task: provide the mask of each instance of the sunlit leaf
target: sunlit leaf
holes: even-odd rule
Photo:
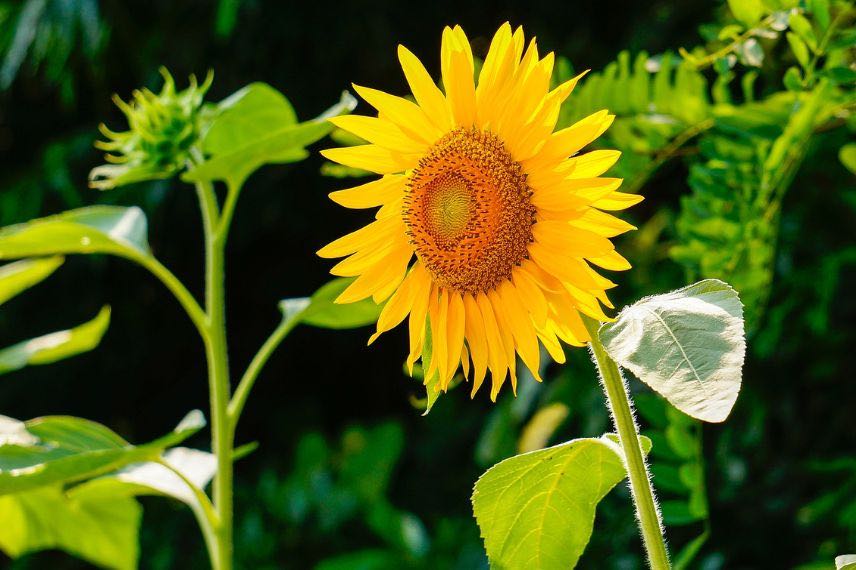
[[[0,305],[42,281],[52,274],[63,262],[63,258],[58,257],[24,260],[0,267]]]
[[[476,483],[472,499],[474,511],[491,565],[500,568],[566,569],[574,566],[584,550],[591,536],[597,504],[626,474],[620,449],[612,440],[605,437],[573,440],[557,446],[516,456],[501,462],[487,471]]]
[[[267,135],[271,130],[289,127],[297,123],[297,116],[291,104],[283,94],[267,84],[258,82],[248,85],[221,102],[216,106],[217,114],[202,138],[202,148],[205,153],[214,155],[235,150]]]
[[[370,298],[353,303],[339,304],[335,303],[335,299],[353,282],[353,278],[335,278],[317,290],[309,300],[309,306],[303,312],[301,319],[303,323],[322,328],[339,329],[355,328],[368,325],[376,322],[382,308]]]
[[[0,497],[0,549],[14,559],[28,552],[50,549],[61,549],[99,566],[124,570],[137,569],[139,554],[138,535],[142,513],[141,507],[134,498],[115,497],[71,499],[59,486],[48,486],[42,488]]]
[[[147,239],[147,220],[142,210],[136,207],[129,208],[106,206],[95,206],[70,211],[60,214],[0,229],[0,259],[9,259],[60,254],[92,254],[103,253],[136,258],[150,254]]]
[[[797,60],[804,69],[808,66],[810,58],[808,48],[803,40],[796,34],[792,32],[788,32],[786,35],[787,40],[791,47],[793,53]]]
[[[728,416],[736,400],[741,385],[745,346],[742,306],[736,292],[729,285],[717,280],[705,280],[668,294],[649,297],[623,309],[615,322],[604,325],[600,331],[600,337],[611,357],[622,366],[627,368],[681,411],[702,421],[721,422]]]
[[[852,570],[856,569],[856,554],[851,554],[847,555],[840,555],[835,558],[835,562],[836,570]]]
[[[155,458],[164,450],[174,446],[195,433],[206,424],[201,412],[195,410],[187,415],[172,432],[147,444],[136,446],[130,444],[105,426],[88,420],[67,416],[48,416],[24,422],[27,432],[37,439],[28,443],[6,443],[0,446],[0,495],[20,492],[52,484],[74,482],[104,474],[130,464]],[[9,422],[0,425],[15,429]],[[0,433],[0,441],[5,440]]]
[[[856,143],[851,143],[843,146],[839,152],[839,158],[841,162],[851,173],[856,174]]]
[[[22,342],[7,348],[0,350],[0,375],[30,365],[42,365],[51,363],[92,350],[98,346],[109,325],[111,312],[109,307],[104,307],[95,318],[90,321],[72,329],[56,332]]]
[[[309,155],[305,147],[327,135],[334,126],[325,119],[353,109],[354,99],[348,92],[344,93],[341,101],[317,118],[303,123],[284,122],[287,113],[282,101],[272,96],[270,86],[262,91],[258,87],[240,97],[218,117],[213,122],[208,133],[214,139],[208,144],[209,154],[204,162],[186,172],[182,178],[188,182],[213,181],[224,181],[233,189],[239,188],[254,171],[266,164],[280,164],[300,161]],[[279,122],[275,124],[258,124],[259,116],[270,115],[278,117]]]
[[[763,14],[764,9],[761,0],[728,0],[728,5],[736,19],[748,27],[751,27],[758,22]]]

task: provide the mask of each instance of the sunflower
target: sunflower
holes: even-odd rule
[[[414,101],[356,85],[355,91],[378,112],[377,116],[343,116],[330,119],[336,126],[365,140],[368,144],[322,151],[333,162],[381,174],[379,180],[330,194],[331,200],[350,209],[379,208],[373,222],[325,246],[317,254],[325,258],[345,258],[331,269],[332,275],[357,277],[336,301],[345,304],[370,297],[383,307],[371,342],[409,317],[410,352],[407,361],[411,374],[415,361],[431,350],[424,379],[438,390],[446,390],[460,365],[471,380],[473,396],[491,371],[493,401],[508,376],[515,392],[517,355],[539,381],[540,342],[555,362],[565,362],[562,344],[582,346],[590,339],[579,313],[609,321],[600,304],[613,308],[605,292],[616,285],[592,269],[625,270],[630,267],[608,238],[636,228],[606,212],[625,209],[642,200],[640,196],[617,192],[621,179],[601,177],[618,159],[619,151],[599,150],[577,154],[610,126],[614,116],[603,110],[555,133],[560,107],[584,73],[550,90],[554,53],[540,57],[534,37],[525,47],[523,29],[505,24],[496,32],[475,83],[474,60],[467,36],[459,26],[443,30],[441,54],[442,92],[416,56],[401,45],[397,52]]]

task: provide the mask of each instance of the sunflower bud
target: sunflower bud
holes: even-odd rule
[[[189,158],[191,148],[197,141],[200,131],[200,115],[204,96],[211,84],[213,76],[210,72],[200,86],[194,75],[189,76],[189,87],[177,93],[173,78],[164,67],[160,71],[165,83],[158,95],[147,89],[135,90],[129,103],[114,95],[114,101],[127,118],[129,130],[115,133],[103,124],[98,127],[107,140],[95,142],[96,148],[106,151],[105,159],[108,164],[97,167],[90,172],[89,181],[90,187],[105,190],[140,181],[169,178],[183,168]]]

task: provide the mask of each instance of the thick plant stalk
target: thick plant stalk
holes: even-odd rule
[[[234,434],[228,412],[230,386],[225,317],[225,303],[224,242],[218,229],[218,209],[216,197],[210,184],[199,184],[197,188],[202,209],[206,248],[206,306],[207,316],[205,342],[208,364],[212,434],[212,450],[217,460],[217,468],[213,485],[213,502],[217,517],[215,551],[212,555],[212,566],[217,570],[231,570],[233,566],[233,448]]]
[[[594,360],[600,373],[600,377],[622,449],[624,453],[630,486],[638,521],[650,567],[654,570],[667,570],[671,567],[658,508],[656,503],[648,469],[643,455],[638,432],[625,382],[617,365],[609,356],[600,341],[598,334],[600,323],[583,315],[583,320],[591,338],[591,346]]]

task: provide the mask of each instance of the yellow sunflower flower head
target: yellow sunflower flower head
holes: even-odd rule
[[[515,391],[517,355],[539,381],[539,341],[556,362],[565,362],[560,340],[579,347],[590,340],[579,313],[607,321],[600,304],[613,308],[605,292],[616,285],[592,269],[623,270],[631,267],[608,239],[635,227],[607,213],[637,204],[642,197],[616,191],[622,180],[600,177],[619,157],[618,151],[601,150],[577,154],[607,129],[615,117],[604,110],[554,133],[561,105],[582,75],[549,89],[555,55],[540,57],[534,38],[525,46],[523,30],[505,24],[496,33],[475,83],[473,57],[467,36],[459,26],[443,31],[441,57],[443,93],[418,58],[401,45],[397,54],[415,101],[355,85],[357,93],[379,112],[377,116],[341,116],[330,120],[370,144],[326,150],[323,156],[341,164],[378,173],[381,179],[330,194],[335,202],[349,208],[379,208],[374,222],[321,248],[320,257],[345,258],[331,269],[333,275],[358,277],[336,301],[345,304],[370,297],[385,304],[370,342],[409,317],[410,369],[422,355],[430,334],[432,356],[424,375],[445,391],[460,365],[467,376],[472,368],[473,396],[491,371],[493,400],[508,376]]]

